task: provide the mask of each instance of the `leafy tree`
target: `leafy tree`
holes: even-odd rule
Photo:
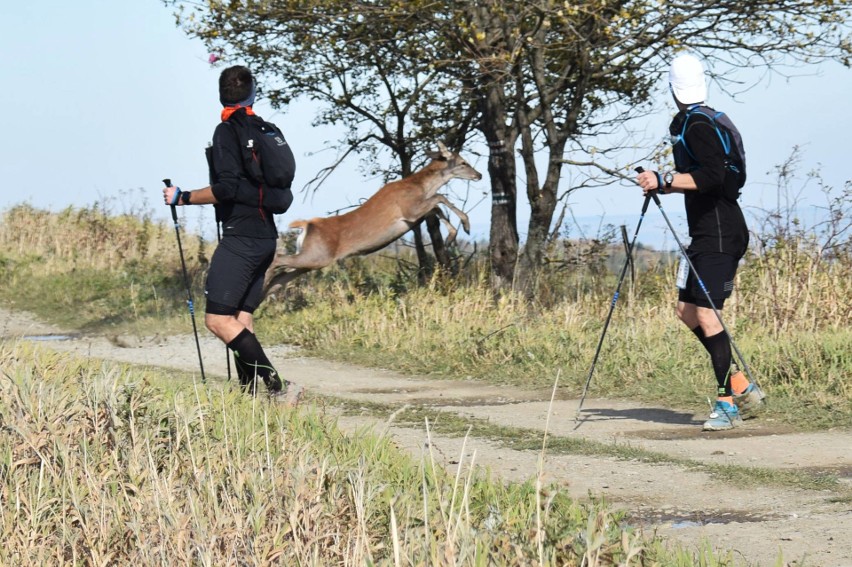
[[[274,107],[285,107],[294,99],[305,98],[319,103],[315,123],[345,125],[345,132],[337,142],[338,158],[309,181],[308,187],[316,191],[340,163],[353,153],[361,155],[368,174],[381,176],[386,181],[413,173],[424,151],[440,140],[455,151],[463,145],[475,113],[466,100],[445,101],[446,77],[433,66],[433,47],[428,44],[419,45],[409,39],[418,25],[415,17],[419,2],[401,2],[382,6],[335,0],[328,1],[228,2],[165,2],[178,6],[177,19],[191,35],[201,38],[223,61],[238,60],[249,65],[263,79],[263,93]],[[432,215],[426,221],[436,258],[445,269],[453,269],[452,259],[444,244],[438,219]],[[414,231],[422,277],[428,277],[431,269],[418,225]],[[396,162],[387,167],[381,157],[383,150],[389,150]]]
[[[783,73],[795,66],[833,59],[849,66],[850,44],[849,25],[852,3],[827,0],[793,1],[782,0],[677,2],[597,0],[580,2],[488,0],[460,1],[436,0],[255,0],[209,1],[202,4],[165,0],[179,7],[178,22],[214,49],[245,60],[276,85],[266,93],[276,105],[284,106],[297,97],[307,97],[319,102],[318,122],[344,124],[348,129],[339,146],[373,160],[385,148],[397,158],[397,166],[385,170],[373,163],[387,177],[409,173],[416,150],[443,136],[456,149],[476,139],[487,144],[492,198],[490,249],[495,287],[514,285],[527,289],[544,258],[558,203],[577,188],[602,183],[601,176],[624,175],[615,162],[619,150],[637,144],[626,126],[653,109],[653,88],[675,51],[694,49],[709,63],[710,72],[724,89],[734,86],[727,71],[740,67]],[[519,181],[531,211],[526,241],[520,249],[517,216]],[[570,188],[561,184],[565,164],[582,173]],[[589,141],[607,139],[607,146],[592,148]]]
[[[652,109],[652,88],[676,50],[694,49],[713,64],[711,68],[723,70],[732,66],[777,69],[792,62],[809,63],[834,57],[849,66],[849,2],[814,1],[810,2],[699,2],[595,1],[581,2],[480,0],[456,3],[452,25],[444,26],[440,32],[477,73],[469,79],[482,105],[479,128],[486,137],[491,153],[490,169],[495,204],[492,220],[492,257],[496,277],[524,287],[541,264],[557,202],[578,186],[559,189],[564,164],[591,165],[611,177],[615,151],[632,142],[624,126]],[[513,224],[515,212],[515,149],[520,155],[530,216],[526,242],[516,267],[510,260],[517,249]],[[611,146],[597,153],[586,145],[590,139],[613,133]],[[581,183],[596,183],[593,173]],[[725,75],[716,75],[724,86]]]

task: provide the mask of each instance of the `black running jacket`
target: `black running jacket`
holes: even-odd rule
[[[703,115],[695,113],[690,116],[684,136],[692,156],[676,139],[681,134],[687,110],[682,110],[674,118],[670,126],[670,132],[674,141],[673,152],[676,171],[680,173],[691,173],[698,190],[684,191],[685,206],[691,242],[688,248],[689,252],[717,252],[729,254],[740,258],[745,254],[749,239],[749,233],[745,219],[737,200],[725,196],[738,194],[738,183],[737,174],[726,167],[725,162],[726,157],[722,144],[710,119]]]

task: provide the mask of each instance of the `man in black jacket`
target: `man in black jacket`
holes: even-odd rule
[[[710,355],[718,387],[717,400],[709,419],[704,423],[704,430],[727,430],[742,424],[742,415],[757,409],[763,402],[764,395],[755,383],[750,383],[741,371],[731,374],[732,354],[730,339],[713,308],[713,304],[720,311],[732,291],[738,263],[747,250],[749,235],[743,214],[737,202],[739,191],[745,181],[745,155],[736,156],[736,142],[740,136],[731,122],[724,120],[733,131],[727,132],[727,148],[714,123],[715,111],[705,106],[706,88],[703,66],[699,60],[688,54],[675,57],[670,70],[670,87],[679,111],[669,127],[672,135],[675,171],[663,173],[648,171],[638,174],[637,181],[645,193],[656,190],[659,194],[683,193],[691,242],[686,251],[712,300],[712,305],[692,272],[678,282],[679,291],[677,311],[679,317],[694,333]]]
[[[264,208],[259,187],[246,174],[241,146],[235,126],[227,122],[236,112],[254,116],[255,82],[250,70],[242,66],[233,66],[224,70],[219,77],[219,94],[223,109],[220,123],[215,129],[211,146],[208,150],[211,185],[194,191],[183,191],[174,186],[163,189],[164,202],[169,205],[214,204],[217,221],[222,223],[222,238],[212,257],[205,288],[206,304],[205,325],[234,352],[235,366],[242,386],[255,394],[258,378],[264,382],[272,399],[294,405],[298,402],[302,389],[294,383],[283,382],[267,357],[253,331],[253,312],[261,303],[264,275],[274,257],[278,235],[272,212]]]

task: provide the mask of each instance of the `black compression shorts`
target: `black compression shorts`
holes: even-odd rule
[[[274,258],[277,243],[276,239],[264,239],[230,235],[224,237],[217,247],[212,257],[205,287],[206,313],[217,315],[235,315],[239,310],[251,313],[258,307],[262,299],[264,275]]]
[[[708,293],[717,309],[722,309],[725,301],[732,293],[734,286],[734,280],[740,258],[728,254],[712,252],[689,252],[689,257],[706,288],[707,294],[702,289],[692,270],[690,270],[684,289],[679,289],[678,301],[693,304],[699,307],[712,308],[707,298]]]

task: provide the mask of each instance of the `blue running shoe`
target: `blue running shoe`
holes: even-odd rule
[[[703,430],[708,431],[718,431],[729,430],[739,426],[743,423],[737,406],[722,400],[717,400],[713,410],[708,419],[703,425]]]

